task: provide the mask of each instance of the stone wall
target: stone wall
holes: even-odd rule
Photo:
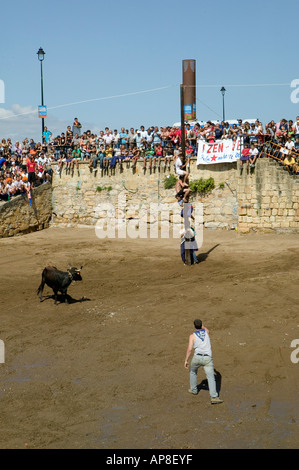
[[[55,214],[52,220],[53,224],[69,226],[78,224],[87,225],[95,225],[101,217],[106,217],[108,208],[114,205],[116,217],[124,217],[129,220],[136,218],[138,213],[142,220],[150,224],[157,222],[150,208],[160,204],[162,212],[162,222],[181,221],[178,203],[174,196],[175,189],[164,190],[164,180],[169,175],[175,173],[173,168],[164,170],[164,164],[160,171],[142,170],[142,162],[138,162],[135,172],[124,164],[123,173],[117,168],[114,175],[102,173],[100,169],[95,173],[90,171],[86,163],[82,162],[79,167],[79,175],[75,169],[73,176],[68,174],[63,169],[61,175],[55,174],[53,180],[53,210]],[[238,204],[236,196],[237,181],[236,176],[237,164],[208,165],[197,168],[195,159],[191,162],[190,175],[190,180],[213,176],[215,183],[215,190],[208,196],[201,198],[194,198],[203,202],[205,218],[204,222],[207,227],[216,228],[236,228],[238,220]],[[126,212],[118,206],[123,204],[121,197],[126,199]]]
[[[30,206],[27,195],[17,196],[10,201],[0,204],[0,238],[9,237],[20,234],[24,234],[43,229],[48,227],[50,223],[52,215],[52,189],[51,184],[45,183],[32,191],[32,206]]]
[[[197,166],[195,160],[191,161],[190,180],[213,177],[215,182],[215,189],[205,197],[193,196],[192,200],[203,202],[204,227],[213,228],[237,229],[241,232],[247,232],[251,230],[284,230],[295,231],[299,230],[299,178],[288,174],[277,162],[266,158],[258,161],[254,172],[248,174],[246,169],[240,174],[239,162]],[[164,218],[165,222],[180,221],[178,205],[174,195],[174,189],[164,190],[164,179],[170,174],[174,174],[174,169],[157,171],[142,170],[143,163],[139,161],[135,172],[124,164],[123,173],[117,168],[114,175],[102,173],[100,169],[95,173],[90,171],[87,163],[81,162],[78,174],[76,169],[73,176],[68,174],[63,169],[61,175],[55,174],[53,180],[53,215],[52,224],[71,226],[78,224],[87,225],[95,225],[98,220],[107,216],[107,211],[112,205],[115,209],[115,217],[124,217],[130,220],[138,216],[150,224],[157,222],[150,214],[150,204],[167,205],[169,211]],[[120,195],[125,196],[127,208],[119,207]]]
[[[247,232],[251,230],[260,230],[267,231],[271,230],[282,231],[299,231],[299,177],[288,174],[279,163],[274,160],[266,158],[258,161],[254,175],[248,175],[246,171],[238,179],[237,189],[239,210],[238,211],[238,229],[242,232]]]
[[[61,174],[57,174],[53,163],[53,184],[44,184],[33,191],[33,207],[30,207],[27,196],[20,196],[0,206],[0,238],[47,228],[50,224],[64,226],[89,225],[93,226],[107,218],[108,211],[114,210],[113,217],[129,221],[140,220],[153,227],[158,221],[151,211],[152,206],[162,209],[158,215],[160,226],[181,221],[179,207],[174,196],[174,189],[164,190],[164,179],[174,172],[173,165],[170,171],[161,166],[161,171],[142,170],[142,162],[138,162],[135,172],[124,164],[123,173],[117,168],[114,174],[103,174],[99,168],[96,173],[90,171],[87,162],[80,162],[78,174],[76,169],[73,176],[65,173],[64,168]],[[193,202],[200,201],[203,205],[203,220],[205,227],[211,228],[236,229],[244,233],[255,230],[299,231],[299,177],[291,176],[276,162],[266,158],[258,161],[254,173],[249,175],[245,169],[240,175],[239,162],[197,166],[195,160],[191,161],[190,180],[213,177],[215,182],[215,189],[207,196],[192,196]]]

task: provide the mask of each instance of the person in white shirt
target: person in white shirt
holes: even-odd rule
[[[184,176],[183,182],[186,182],[186,179],[188,175],[188,173],[185,169],[185,166],[187,165],[183,165],[182,158],[182,151],[180,150],[178,150],[177,156],[174,156],[174,163],[175,171],[178,176]]]
[[[144,141],[144,137],[142,137],[141,132],[139,129],[136,134],[135,140],[137,148],[137,149],[141,148],[142,144]]]
[[[145,129],[144,126],[140,126],[140,131],[141,137],[147,139],[148,133]]]
[[[254,168],[255,166],[256,160],[258,156],[259,152],[254,143],[252,143],[250,147],[249,155],[250,154],[249,160],[249,164],[251,168]]]
[[[299,116],[296,117],[296,122],[293,127],[294,133],[295,133],[294,137],[297,138],[295,137],[299,137]]]
[[[106,130],[108,131],[104,134],[103,138],[105,145],[105,147],[109,147],[112,143],[114,139],[113,136],[112,131],[110,130]]]
[[[189,368],[188,361],[192,351],[194,348],[194,354],[190,366],[190,387],[189,392],[194,395],[198,395],[197,378],[197,372],[200,367],[203,366],[208,381],[209,391],[211,399],[211,404],[219,404],[224,402],[219,397],[217,392],[211,346],[209,332],[203,325],[201,319],[196,319],[194,322],[195,331],[189,336],[189,342],[186,354],[184,365],[187,370]]]
[[[284,145],[288,150],[292,150],[293,149],[295,144],[294,145],[294,141],[290,138],[292,137],[288,136],[287,140]]]
[[[113,140],[112,140],[114,147],[114,149],[119,148],[120,144],[119,139],[120,141],[120,137],[118,132],[115,128],[113,135]]]
[[[152,134],[148,131],[150,130],[146,131],[145,139],[147,143],[151,144],[153,139]]]

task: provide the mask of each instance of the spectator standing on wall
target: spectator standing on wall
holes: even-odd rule
[[[252,143],[250,147],[249,158],[249,163],[251,170],[252,172],[255,166],[256,161],[258,157],[259,152],[254,143]]]
[[[27,163],[28,182],[30,186],[31,189],[35,186],[36,180],[35,174],[36,170],[36,163],[33,156],[31,154]]]
[[[137,148],[137,149],[141,149],[142,145],[144,141],[144,139],[141,135],[141,131],[139,130],[138,129],[136,135],[135,140]]]
[[[143,125],[140,126],[140,131],[141,137],[146,139],[147,138],[147,134],[148,134]]]
[[[216,123],[214,132],[215,138],[216,140],[220,140],[221,139],[223,134],[223,130],[220,127],[219,123]]]
[[[105,132],[103,137],[105,148],[110,148],[110,146],[113,146],[113,135],[112,131],[107,128],[106,127],[106,132]]]
[[[97,148],[99,149],[101,145],[105,146],[105,141],[104,134],[103,130],[101,130],[96,140]]]
[[[120,145],[119,139],[120,140],[119,134],[117,130],[118,129],[114,129],[113,136],[113,145],[114,149],[118,149]]]
[[[46,126],[44,129],[44,131],[42,136],[43,138],[43,142],[47,145],[49,145],[52,135],[52,134],[47,128]]]
[[[80,136],[81,134],[81,130],[82,126],[80,122],[79,122],[77,117],[74,118],[73,127],[73,134],[77,134],[76,133]]]
[[[153,131],[152,136],[152,142],[154,146],[158,145],[159,147],[162,141],[161,136],[161,135],[158,127],[156,126]]]
[[[76,133],[73,138],[73,146],[78,145],[80,145],[80,138],[78,133]]]
[[[240,160],[240,172],[242,175],[243,167],[243,163],[247,162],[246,163],[247,170],[248,172],[249,166],[250,150],[248,146],[248,144],[245,144],[243,149],[242,150]]]
[[[249,138],[250,144],[253,143],[257,143],[258,139],[257,134],[258,134],[258,130],[253,122],[252,124],[251,122],[249,133]]]
[[[293,126],[294,134],[294,135],[295,140],[298,136],[299,138],[299,116],[297,116],[296,119],[296,121]]]
[[[125,132],[125,128],[122,127],[120,132],[119,135],[119,141],[120,145],[124,145],[125,147],[126,148],[127,148],[128,142],[128,135],[126,131]]]
[[[294,124],[292,120],[289,120],[288,123],[288,131],[287,135],[291,137],[292,141],[294,138]]]
[[[135,144],[136,135],[133,127],[131,127],[129,132],[128,135],[128,146],[131,147],[132,145],[132,148]]]
[[[72,148],[73,144],[73,133],[71,129],[71,126],[68,126],[65,134],[66,140],[66,148]]]

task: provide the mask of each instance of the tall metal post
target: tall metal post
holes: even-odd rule
[[[185,88],[183,84],[181,84],[180,87],[180,91],[181,111],[181,141],[182,155],[183,163],[185,163],[185,122],[184,103],[184,94]]]
[[[44,103],[44,99],[43,86],[43,61],[40,61],[41,69],[41,104],[43,107]],[[44,139],[44,137],[43,139],[44,129],[44,118],[42,118],[42,144]]]
[[[182,61],[182,82],[185,87],[185,91],[184,102],[185,107],[184,111],[185,115],[185,121],[189,121],[196,120],[196,61],[192,59],[193,60],[188,59]]]
[[[220,91],[221,91],[223,100],[223,121],[225,121],[225,108],[224,101],[224,97],[226,90],[223,86]]]
[[[44,102],[43,85],[43,68],[42,63],[44,59],[45,54],[44,50],[40,47],[37,53],[39,61],[40,61],[41,69],[41,105],[44,106]],[[44,118],[42,118],[42,144],[44,141],[43,135],[44,131]]]

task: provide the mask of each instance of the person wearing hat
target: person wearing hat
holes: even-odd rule
[[[211,404],[218,404],[223,403],[223,400],[219,398],[216,385],[210,338],[209,336],[209,332],[200,319],[194,319],[194,326],[195,330],[189,337],[189,341],[184,364],[185,368],[190,370],[190,387],[189,392],[194,395],[198,395],[197,376],[198,369],[202,366],[204,369],[208,382]],[[194,354],[189,368],[188,360],[194,348]]]
[[[141,147],[144,140],[141,134],[141,131],[139,130],[137,130],[135,136],[135,140],[137,148],[137,149],[141,149],[139,148]]]

